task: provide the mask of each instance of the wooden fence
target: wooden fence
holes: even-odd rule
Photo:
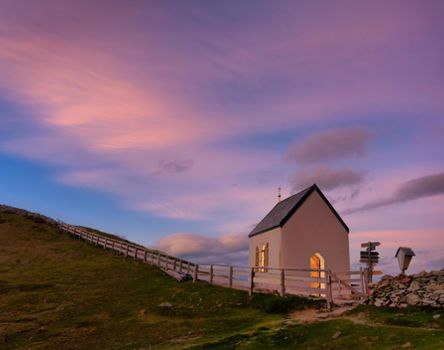
[[[170,255],[160,251],[147,248],[122,240],[91,232],[62,222],[57,222],[60,229],[75,236],[107,249],[111,249],[123,255],[145,263],[157,266],[173,277],[179,280],[186,277],[207,282],[211,284],[248,291],[250,295],[255,292],[264,293],[276,293],[282,295],[288,294],[312,296],[325,298],[329,307],[333,304],[366,297],[367,293],[367,278],[362,268],[356,271],[338,272],[333,272],[327,269],[314,270],[308,269],[236,266],[226,265],[212,265],[198,264],[179,258]]]

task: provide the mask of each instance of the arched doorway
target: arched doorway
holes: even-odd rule
[[[325,273],[321,270],[325,270],[325,260],[321,254],[317,253],[314,253],[310,258],[310,269],[313,271],[310,271],[310,277],[318,278],[322,278],[325,277]],[[311,288],[323,288],[324,283],[318,282],[311,282]]]

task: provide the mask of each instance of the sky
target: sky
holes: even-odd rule
[[[409,272],[444,268],[444,26],[442,1],[202,1],[64,1],[28,1],[0,0],[0,202],[49,215],[70,223],[94,227],[200,262],[247,264],[248,234],[276,203],[279,186],[284,198],[316,182],[350,228],[351,265],[356,267],[361,242],[380,241],[381,262],[378,267],[387,273],[398,273],[394,255],[398,246],[411,246],[416,253]]]

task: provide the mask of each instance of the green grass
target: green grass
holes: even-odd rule
[[[381,324],[398,326],[427,328],[432,329],[444,329],[444,310],[438,310],[430,308],[410,307],[398,309],[392,308],[380,308],[372,306],[359,306],[347,314],[351,315],[364,313],[369,320],[370,321],[377,324]],[[440,315],[440,317],[435,319],[434,315]]]
[[[286,349],[353,349],[357,343],[362,349],[379,348],[395,349],[409,340],[419,349],[444,349],[442,321],[432,319],[433,312],[425,310],[412,310],[407,317],[397,317],[393,310],[382,311],[367,307],[355,312],[366,313],[372,325],[357,325],[345,320],[334,320],[308,325],[285,325],[287,311],[309,307],[320,307],[319,302],[293,297],[282,299],[276,296],[258,295],[251,299],[244,292],[190,282],[178,283],[156,268],[116,255],[112,252],[73,238],[41,220],[6,212],[0,212],[0,349],[182,349],[186,348],[203,349]],[[420,323],[394,325],[397,318]],[[162,302],[172,303],[172,308],[159,307]],[[330,339],[339,329],[342,334],[336,339]]]
[[[427,331],[423,329],[360,325],[348,320],[330,320],[306,325],[295,325],[283,326],[278,329],[256,331],[250,334],[236,335],[219,342],[210,343],[192,348],[196,349],[310,349],[314,350],[321,349],[402,349],[402,345],[410,342],[415,349],[444,349],[444,337],[442,331]]]
[[[127,348],[152,347],[179,348],[187,344],[211,341],[281,319],[282,316],[264,311],[267,307],[273,312],[273,301],[280,298],[271,296],[257,296],[251,300],[245,292],[210,286],[205,283],[178,283],[156,268],[127,259],[114,253],[73,238],[40,220],[35,220],[10,213],[0,213],[0,337],[0,348],[58,348]],[[163,301],[173,304],[171,308],[158,307]],[[288,298],[293,304],[296,299]]]

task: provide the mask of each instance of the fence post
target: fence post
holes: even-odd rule
[[[157,265],[157,266],[161,267],[160,266],[161,255],[160,252],[158,252]]]
[[[327,300],[327,307],[330,311],[332,309],[333,301],[332,289],[332,285],[331,270],[327,270],[326,277],[326,290],[327,296],[326,294]]]
[[[187,274],[190,274],[190,263],[191,262],[187,261]]]
[[[198,278],[198,264],[195,264],[194,266],[193,281],[194,282],[196,282]]]
[[[213,265],[210,265],[210,281],[209,281],[212,286],[213,283]]]
[[[179,261],[179,273],[182,273],[182,262],[183,262],[181,258]]]
[[[107,248],[107,238],[105,238],[104,250],[105,249]]]
[[[176,271],[177,262],[177,258],[174,258],[173,267],[173,271]]]
[[[232,288],[233,284],[233,266],[229,266],[229,287]]]
[[[281,281],[280,285],[281,287],[281,296],[284,296],[285,294],[285,270],[283,269],[281,269],[281,275],[280,273]]]
[[[148,251],[146,250],[145,249],[144,256],[144,262],[146,265],[147,261],[147,255]]]
[[[254,270],[254,268],[252,267],[250,268],[249,279],[249,296],[251,296],[253,292],[254,288],[254,273],[255,275]]]
[[[129,246],[127,243],[125,256],[127,257],[129,253]]]

